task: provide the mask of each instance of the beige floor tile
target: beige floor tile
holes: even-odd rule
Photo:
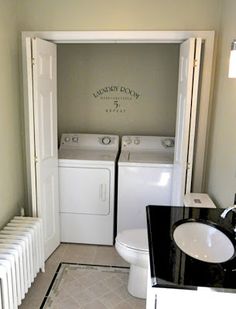
[[[73,290],[69,292],[71,296],[72,297],[77,300],[77,302],[82,306],[80,307],[84,306],[93,300],[93,295],[91,291],[87,289],[82,289],[84,290],[76,290],[78,291]]]
[[[49,308],[56,309],[79,309],[81,308],[78,304],[73,298],[69,297],[65,299],[64,298],[61,302],[60,300],[54,304],[51,304],[53,305]]]
[[[117,290],[124,285],[124,281],[127,282],[128,280],[128,274],[125,275],[127,276],[123,277],[123,280],[118,277],[115,275],[112,276],[106,279],[104,283],[105,283],[108,288],[109,286],[112,291]]]
[[[102,283],[96,284],[95,283],[92,287],[91,285],[91,292],[94,296],[95,297],[99,298],[105,295],[108,291],[108,288],[106,284],[105,286],[105,284],[101,282]]]
[[[128,264],[119,256],[114,247],[104,246],[98,246],[96,252],[95,258],[94,260],[94,264],[103,265],[124,266],[129,266],[129,264]]]
[[[19,308],[30,309],[39,309],[42,302],[42,301],[41,297],[40,299],[34,298],[36,297],[30,298],[32,297],[27,297],[27,299],[25,299],[23,303]]]
[[[68,244],[66,244],[65,250],[62,256],[62,258],[64,262],[79,263],[85,263],[92,264],[97,250],[96,246],[88,245]]]
[[[120,303],[115,305],[114,309],[133,309],[131,305],[130,307],[130,304],[124,301]]]
[[[94,308],[99,309],[111,309],[107,307],[99,301],[93,301],[83,307],[83,309],[96,309]]]
[[[115,293],[111,291],[111,292],[106,293],[101,299],[101,302],[108,308],[112,309],[114,308],[116,304],[122,303],[122,299],[121,296],[120,296]]]

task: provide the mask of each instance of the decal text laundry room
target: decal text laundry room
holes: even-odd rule
[[[110,96],[111,94],[115,94],[118,95],[118,93],[122,96],[129,96],[135,99],[138,99],[140,96],[140,94],[133,90],[128,87],[122,86],[116,86],[112,85],[110,86],[106,86],[102,88],[99,89],[93,93],[93,96],[96,98],[101,97],[99,98],[104,98],[107,96],[111,97]]]
[[[125,113],[127,109],[128,106],[130,106],[130,103],[137,103],[139,98],[140,98],[140,94],[136,91],[126,86],[111,85],[109,86],[105,86],[97,90],[92,94],[95,99],[99,99],[99,102],[104,103],[105,103],[105,112],[108,113]]]

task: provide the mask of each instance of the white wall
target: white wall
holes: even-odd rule
[[[219,206],[223,207],[227,207],[233,203],[236,190],[236,79],[230,79],[227,77],[228,71],[228,66],[231,43],[236,37],[236,20],[235,16],[236,8],[236,0],[225,0],[223,3],[221,23],[218,47],[218,55],[216,65],[216,81],[214,91],[214,103],[212,115],[212,120],[208,163],[207,189]]]
[[[133,134],[175,136],[176,105],[177,99],[179,44],[59,44],[58,49],[58,90],[59,134],[66,132],[109,133],[122,135]]]
[[[0,0],[0,69],[0,138],[1,142],[0,151],[0,228],[8,222],[17,211],[20,205],[24,205],[24,181],[23,174],[22,151],[22,140],[20,114],[21,115],[19,100],[19,81],[18,58],[17,21],[16,10],[16,0],[4,1],[6,0]]]

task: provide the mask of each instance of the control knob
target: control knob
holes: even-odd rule
[[[78,137],[74,137],[73,136],[72,141],[77,143],[78,141]]]
[[[131,144],[132,143],[132,139],[129,137],[123,141],[123,145],[126,146]]]
[[[162,140],[162,145],[167,148],[174,147],[174,139],[169,138],[165,138],[167,139]]]
[[[111,142],[111,138],[106,136],[107,137],[103,137],[102,140],[102,144],[107,145],[109,145]]]

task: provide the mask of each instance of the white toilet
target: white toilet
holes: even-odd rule
[[[128,290],[130,294],[136,297],[141,298],[146,298],[147,280],[147,274],[149,258],[148,242],[146,229],[131,229],[129,230],[125,230],[117,234],[115,245],[116,250],[123,259],[130,264],[130,268],[128,286]]]

